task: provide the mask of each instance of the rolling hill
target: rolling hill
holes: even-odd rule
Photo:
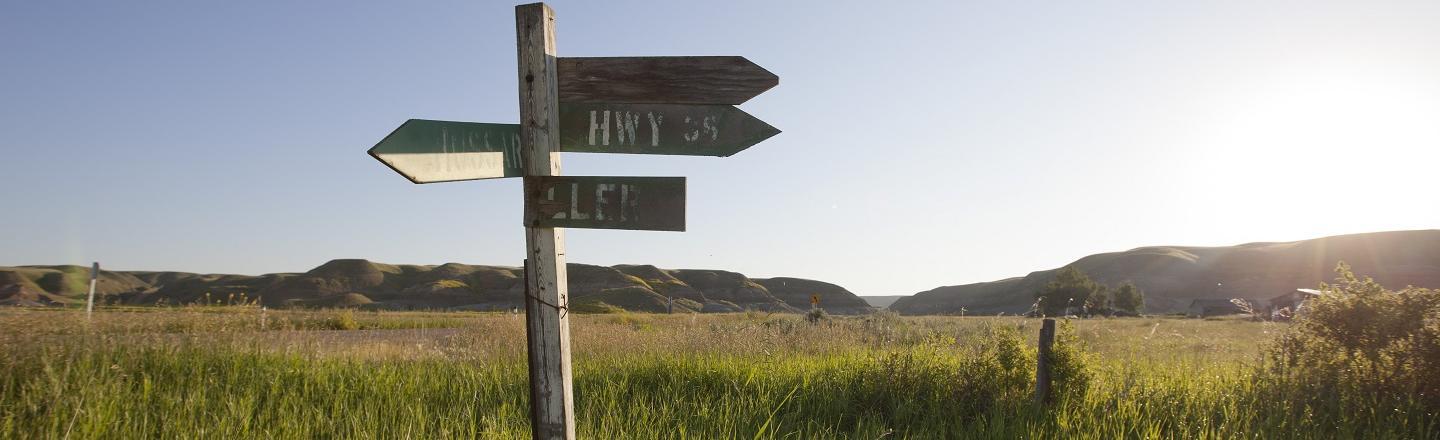
[[[356,259],[333,260],[307,272],[266,274],[260,276],[136,271],[102,271],[97,284],[97,302],[146,305],[246,302],[254,300],[271,307],[353,307],[365,309],[415,309],[504,310],[523,306],[523,268],[452,263],[435,266],[385,264]],[[647,265],[600,266],[572,264],[568,266],[572,304],[580,306],[610,305],[634,311],[664,312],[671,297],[675,298],[675,311],[728,312],[755,310],[774,312],[799,312],[809,308],[809,295],[819,294],[827,311],[838,314],[862,314],[874,309],[845,288],[824,282],[792,278],[751,279],[740,273],[712,270],[666,270]],[[83,303],[88,289],[89,267],[78,266],[0,267],[0,305],[31,306],[59,306]]]
[[[1369,276],[1388,287],[1440,287],[1440,230],[1415,230],[1343,235],[1291,242],[1253,243],[1222,247],[1155,246],[1086,256],[1070,264],[1102,283],[1112,286],[1128,281],[1134,283],[1145,292],[1146,313],[1181,313],[1195,299],[1249,298],[1262,301],[1300,288],[1313,288],[1334,278],[1333,270],[1340,261],[1348,262],[1357,274]],[[903,314],[958,314],[963,306],[969,314],[1023,313],[1031,309],[1035,292],[1054,277],[1057,269],[1033,272],[1025,276],[989,282],[940,287],[897,300],[890,308]]]

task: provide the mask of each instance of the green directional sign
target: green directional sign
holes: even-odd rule
[[[522,176],[519,148],[519,132],[517,124],[496,124],[410,119],[369,150],[369,154],[415,183],[426,183]]]
[[[733,106],[725,105],[625,104],[562,104],[560,108],[560,151],[565,152],[716,156],[730,156],[779,133],[778,129]],[[371,155],[415,183],[426,183],[522,176],[518,124],[496,124],[412,119],[403,124],[369,151]]]
[[[525,210],[525,223],[528,227],[685,231],[685,177],[545,176],[531,176],[525,178],[526,205]]]
[[[730,156],[779,133],[778,129],[731,105],[623,104],[596,103],[560,103],[560,147],[565,152],[653,154],[669,155]]]

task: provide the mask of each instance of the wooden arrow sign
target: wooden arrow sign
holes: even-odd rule
[[[522,176],[519,148],[519,130],[517,124],[494,124],[410,119],[369,150],[369,154],[415,183],[426,183]]]
[[[562,57],[557,60],[557,76],[560,103],[653,103],[676,104],[740,104],[779,84],[779,77],[740,56],[680,56],[676,57]]]
[[[709,156],[730,156],[779,133],[777,129],[731,105],[601,104],[560,104],[560,146],[562,152],[611,153]],[[427,183],[522,176],[521,161],[518,152],[519,125],[515,124],[496,124],[412,119],[404,123],[370,150],[369,154],[415,183]]]
[[[525,180],[525,223],[527,227],[610,229],[685,231],[685,177],[535,176],[527,176]]]
[[[562,103],[560,107],[560,137],[561,151],[568,152],[652,154],[672,155],[729,156],[781,132],[772,126],[731,105],[616,104],[597,103],[591,104]]]

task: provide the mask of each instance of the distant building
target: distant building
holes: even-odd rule
[[[1272,319],[1288,319],[1295,316],[1302,311],[1306,302],[1310,299],[1320,296],[1322,293],[1318,290],[1301,288],[1270,299],[1269,304],[1270,315]]]

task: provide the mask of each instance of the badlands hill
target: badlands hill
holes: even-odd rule
[[[1387,287],[1440,287],[1440,230],[1418,230],[1355,234],[1279,243],[1253,243],[1222,247],[1153,246],[1118,252],[1090,255],[1070,263],[1096,280],[1112,287],[1127,281],[1134,283],[1146,293],[1146,313],[1182,313],[1193,300],[1244,298],[1262,301],[1301,288],[1313,288],[1334,278],[1334,270],[1340,260],[1349,263],[1356,274],[1372,277]],[[1057,268],[997,281],[940,287],[898,300],[889,308],[904,314],[958,314],[963,307],[968,314],[1025,313],[1035,300],[1035,293],[1055,276]]]
[[[435,266],[385,264],[355,259],[333,260],[304,273],[280,273],[255,276],[136,271],[102,271],[97,284],[97,302],[142,305],[259,301],[270,307],[353,307],[371,309],[505,310],[523,306],[523,268],[468,265],[453,263]],[[747,310],[798,312],[808,309],[810,294],[821,295],[822,306],[832,314],[859,314],[874,311],[866,302],[842,287],[823,282],[794,278],[751,279],[740,273],[712,270],[666,270],[647,265],[600,266],[569,264],[571,301],[577,308],[613,306],[635,311],[664,312],[670,296],[675,299],[675,311],[732,312]],[[40,306],[83,304],[88,288],[89,267],[78,266],[0,267],[0,305]]]

